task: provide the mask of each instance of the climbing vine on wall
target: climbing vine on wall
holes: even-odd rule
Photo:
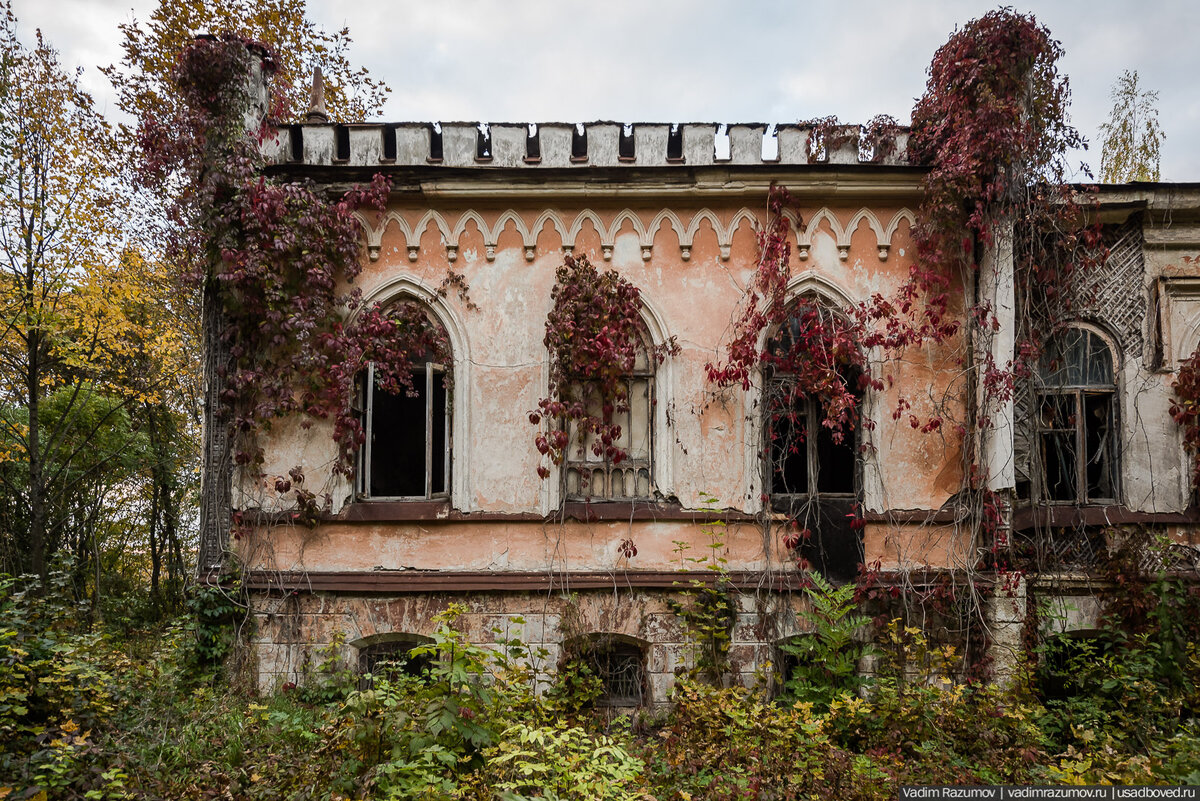
[[[1068,122],[1069,83],[1056,69],[1063,49],[1033,17],[999,9],[969,24],[937,52],[931,65],[926,92],[914,108],[909,158],[930,166],[916,237],[918,266],[913,270],[913,289],[924,290],[930,301],[928,315],[944,315],[946,279],[957,271],[977,270],[975,243],[992,247],[997,233],[1012,229],[1016,278],[1024,312],[1018,323],[1018,358],[1026,362],[1038,355],[1038,329],[1044,329],[1081,274],[1103,260],[1099,225],[1086,225],[1091,200],[1066,182],[1066,153],[1085,146],[1081,136]],[[994,326],[994,312],[983,298],[970,314],[985,329]],[[993,382],[993,392],[1012,391]],[[1011,365],[996,365],[997,370],[1011,370]]]
[[[759,261],[722,362],[708,367],[708,379],[718,387],[749,386],[756,369],[797,376],[788,397],[763,410],[774,421],[807,398],[819,401],[823,426],[843,435],[853,428],[856,392],[892,386],[896,367],[915,349],[935,348],[947,354],[958,353],[963,369],[974,373],[983,408],[1011,398],[1041,354],[1041,338],[1087,294],[1080,289],[1084,276],[1105,258],[1098,225],[1089,223],[1090,196],[1065,182],[1067,153],[1084,143],[1067,121],[1068,83],[1056,70],[1062,48],[1033,17],[1001,9],[963,26],[934,56],[925,95],[917,102],[907,151],[910,162],[929,166],[914,235],[916,254],[908,274],[893,291],[878,293],[835,316],[803,298],[788,306],[787,287],[791,275],[788,206],[799,221],[801,215],[784,190],[775,186],[767,198],[767,221],[759,233]],[[1017,299],[1013,358],[998,364],[988,344],[1002,324],[986,290],[968,298],[951,288],[986,286],[979,257],[998,244],[998,234],[1012,247]],[[879,116],[864,128],[843,127],[834,117],[811,121],[810,142],[827,154],[858,135],[862,157],[881,161],[891,155],[898,129],[893,120]],[[988,430],[993,422],[966,397],[967,420],[952,420],[937,401],[918,412],[912,399],[898,391],[892,416],[929,435],[951,422],[970,447],[969,430]],[[962,500],[975,508],[968,518],[988,539],[1004,525],[1004,501],[985,489],[987,476],[977,452],[968,449]],[[787,326],[795,331],[784,351],[763,335]],[[799,538],[787,536],[784,545],[795,548]]]
[[[267,129],[247,132],[244,125],[252,102],[248,81],[259,46],[235,36],[199,39],[182,53],[174,74],[183,102],[179,120],[142,120],[143,181],[150,183],[171,178],[180,184],[165,250],[192,285],[205,288],[206,302],[219,304],[219,323],[215,344],[226,356],[216,368],[223,387],[218,418],[230,427],[233,459],[251,479],[263,479],[260,437],[277,419],[299,415],[306,421],[332,418],[340,455],[334,469],[347,473],[364,434],[353,403],[358,377],[370,361],[376,364],[376,380],[386,392],[410,391],[413,358],[446,351],[440,333],[416,304],[363,308],[359,290],[351,286],[360,269],[361,236],[355,213],[380,213],[388,197],[389,183],[383,176],[336,199],[327,199],[306,183],[273,181],[263,175],[258,143]],[[295,518],[311,524],[329,501],[304,488],[303,470],[297,467],[267,485],[296,502]],[[272,67],[268,53],[263,66]]]
[[[1184,443],[1191,457],[1192,467],[1192,483],[1194,488],[1200,488],[1200,350],[1197,350],[1181,365],[1174,378],[1172,389],[1175,396],[1170,408],[1170,413],[1175,422],[1182,427],[1184,434]]]
[[[897,151],[896,135],[900,132],[900,127],[894,117],[884,114],[874,116],[866,125],[843,125],[836,116],[814,118],[800,124],[809,128],[809,136],[805,141],[805,150],[808,163],[815,163],[829,158],[830,154],[852,141],[857,140],[859,159],[876,163],[882,163]]]
[[[571,452],[589,447],[595,456],[617,464],[627,456],[619,444],[622,432],[616,417],[629,409],[627,377],[633,370],[644,340],[639,289],[611,269],[600,273],[584,255],[568,255],[556,272],[556,281],[551,293],[552,307],[546,321],[544,343],[550,358],[549,395],[539,400],[537,410],[530,413],[531,424],[541,427],[534,440],[538,451],[554,465],[561,465]],[[675,351],[674,341],[650,348],[650,358],[661,359]],[[538,469],[539,477],[548,478],[552,470],[543,463]]]

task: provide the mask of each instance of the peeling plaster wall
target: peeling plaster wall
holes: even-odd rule
[[[548,365],[542,341],[555,269],[562,264],[564,240],[602,269],[613,268],[639,288],[656,338],[675,337],[681,351],[658,368],[654,428],[654,479],[660,497],[688,509],[700,508],[705,492],[722,506],[753,515],[762,511],[761,424],[758,387],[717,390],[707,381],[705,365],[720,358],[757,262],[756,215],[744,206],[643,208],[558,205],[550,217],[541,203],[528,210],[516,207],[437,209],[442,222],[431,222],[426,207],[394,205],[380,224],[378,258],[367,263],[356,284],[367,299],[385,302],[394,296],[398,278],[427,289],[430,298],[448,267],[464,273],[476,311],[452,292],[443,300],[463,347],[455,355],[454,418],[469,419],[469,438],[454,441],[452,509],[464,512],[545,515],[558,507],[557,482],[537,479],[538,456],[527,416],[545,393]],[[683,539],[698,553],[706,543],[699,525],[683,522],[612,525],[478,524],[466,521],[419,526],[398,522],[363,527],[328,524],[312,532],[275,531],[271,558],[251,563],[265,569],[354,570],[378,565],[467,570],[611,569],[617,541],[631,535],[640,549],[629,569],[673,569],[672,542]],[[933,436],[914,431],[906,415],[894,420],[892,412],[902,395],[913,403],[912,412],[924,418],[938,408],[952,421],[966,420],[954,342],[939,349],[922,349],[885,368],[895,385],[870,397],[864,411],[874,422],[863,461],[864,507],[869,511],[938,509],[961,485],[961,443],[950,424]],[[889,294],[908,275],[912,254],[909,225],[899,206],[876,205],[802,209],[801,218],[811,228],[796,239],[791,270],[802,282],[857,304],[875,292]],[[337,511],[353,498],[350,482],[331,473],[336,451],[325,425],[308,430],[286,423],[275,427],[266,450],[268,473],[283,475],[294,464],[304,465],[307,488],[330,492]],[[778,546],[764,547],[761,528],[751,524],[737,546],[726,550],[730,569],[763,569],[779,557]],[[947,567],[959,563],[966,545],[953,543],[954,531],[940,531],[937,545],[906,550],[895,558]],[[877,525],[868,528],[869,553],[900,553],[884,541],[900,537],[901,528]],[[873,220],[897,222],[881,248],[881,225]],[[273,480],[261,492],[269,508]],[[453,240],[440,231],[442,226],[460,232]]]
[[[258,604],[254,645],[258,659],[257,685],[266,694],[286,682],[300,683],[310,676],[316,665],[338,656],[346,666],[357,665],[358,650],[378,635],[398,632],[428,636],[434,632],[433,617],[455,602],[467,607],[455,625],[469,641],[495,647],[495,638],[520,639],[534,654],[529,665],[544,674],[553,673],[564,656],[562,643],[575,637],[599,633],[619,635],[642,643],[649,704],[666,704],[677,673],[693,666],[695,659],[679,620],[666,603],[672,593],[627,591],[614,590],[581,592],[570,595],[479,593],[467,597],[449,593],[410,595],[387,598],[318,594],[273,599]],[[808,607],[801,596],[736,595],[729,659],[735,683],[749,688],[770,677],[761,672],[764,665],[778,661],[777,644],[805,630],[796,613]]]
[[[403,293],[428,300],[454,341],[454,440],[451,502],[435,515],[406,514],[403,505],[365,516],[350,481],[331,472],[336,454],[328,425],[275,424],[266,445],[268,475],[303,465],[307,489],[331,495],[333,517],[313,529],[282,524],[264,527],[238,544],[250,570],[313,577],[334,573],[390,577],[392,591],[257,593],[259,687],[300,679],[329,647],[353,663],[359,646],[387,633],[430,634],[433,616],[453,601],[468,605],[461,622],[468,640],[491,645],[497,626],[548,652],[541,667],[554,668],[564,639],[586,633],[614,633],[643,643],[651,703],[665,702],[674,676],[690,659],[679,621],[666,604],[674,588],[637,586],[638,577],[687,567],[719,534],[725,569],[763,576],[762,591],[738,593],[730,662],[739,682],[752,685],[781,638],[797,633],[802,600],[770,582],[795,570],[776,523],[763,507],[761,387],[713,389],[704,366],[720,359],[756,266],[767,186],[777,170],[802,205],[791,233],[793,287],[849,306],[895,289],[913,267],[912,210],[919,201],[919,171],[905,169],[904,138],[884,173],[865,173],[853,140],[808,171],[808,128],[779,126],[776,161],[763,160],[764,125],[729,126],[726,155],[715,124],[682,124],[679,157],[669,157],[670,126],[633,125],[633,154],[622,153],[620,123],[585,124],[586,154],[573,153],[574,125],[538,125],[539,155],[531,158],[526,125],[492,125],[490,157],[479,158],[477,123],[350,126],[348,154],[339,153],[336,126],[296,125],[264,144],[275,165],[308,169],[396,167],[392,204],[383,216],[362,220],[366,249],[358,286],[369,300],[385,302]],[[586,255],[599,269],[613,268],[641,290],[647,325],[658,342],[675,336],[681,351],[658,369],[654,426],[654,480],[664,514],[613,516],[590,522],[560,518],[557,483],[536,478],[539,461],[527,415],[546,392],[548,364],[542,340],[554,274],[566,251]],[[975,567],[979,548],[953,504],[966,479],[969,376],[962,362],[966,340],[907,352],[884,366],[878,353],[868,354],[889,386],[864,398],[864,416],[875,424],[860,460],[865,562],[889,570],[961,572]],[[1108,223],[1139,219],[1145,234],[1139,277],[1145,296],[1105,301],[1147,309],[1140,337],[1124,337],[1118,371],[1120,491],[1123,511],[1181,514],[1194,500],[1181,432],[1168,415],[1174,370],[1200,343],[1200,188],[1136,185],[1101,189],[1101,218]],[[1101,611],[1085,580],[1004,585],[984,600],[994,662],[1002,680],[1019,653],[1029,618],[1041,602],[1052,612],[1047,632],[1091,627]],[[396,590],[406,576],[456,575],[569,577],[585,573],[612,583],[611,589],[515,591]],[[436,291],[448,269],[463,273],[478,311]],[[242,487],[240,505],[278,511],[271,475],[260,486]],[[893,415],[902,397],[921,421],[937,411],[946,422],[934,435],[916,431],[907,413]],[[696,513],[707,493],[732,514],[720,530]],[[1182,545],[1198,542],[1196,526],[1178,521],[1158,525]],[[1012,466],[1012,432],[989,444],[996,464]],[[950,314],[963,315],[973,286],[952,285]],[[627,537],[637,544],[637,556],[621,555],[618,544]],[[444,157],[434,159],[430,143],[440,134]],[[1103,326],[1104,309],[1084,318]]]

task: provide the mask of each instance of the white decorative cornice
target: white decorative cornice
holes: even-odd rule
[[[469,223],[474,223],[483,239],[487,261],[494,261],[500,235],[510,224],[520,237],[525,260],[534,261],[538,236],[547,224],[557,233],[564,252],[572,253],[585,224],[590,222],[599,237],[603,259],[611,260],[616,238],[627,223],[637,238],[643,261],[652,259],[655,237],[664,224],[675,233],[683,262],[689,261],[696,236],[706,220],[716,236],[721,259],[729,260],[734,235],[744,223],[757,231],[761,223],[756,213],[744,207],[738,209],[726,223],[712,209],[702,208],[692,212],[686,224],[674,209],[659,210],[647,224],[639,213],[627,208],[616,213],[606,226],[600,214],[589,207],[567,216],[554,209],[544,209],[529,226],[523,216],[513,209],[504,210],[490,227],[482,214],[472,208],[458,212],[452,224],[445,213],[430,208],[412,227],[397,211],[389,211],[375,227],[363,215],[356,213],[355,217],[364,231],[369,259],[374,262],[380,257],[382,237],[389,226],[395,225],[404,241],[409,261],[419,259],[421,238],[431,225],[437,230],[448,261],[456,262],[461,239]],[[807,217],[807,224],[799,227],[797,214],[790,210],[784,212],[791,230],[795,232],[798,257],[802,262],[808,259],[813,235],[823,222],[829,225],[842,260],[848,258],[852,237],[864,220],[875,237],[880,261],[888,260],[892,241],[902,221],[914,224],[914,215],[906,207],[897,211],[885,227],[870,208],[860,208],[844,227],[830,208],[823,207]]]

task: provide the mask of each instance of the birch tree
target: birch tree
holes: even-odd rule
[[[1159,123],[1157,105],[1159,92],[1140,88],[1138,72],[1126,70],[1113,86],[1110,96],[1113,102],[1109,121],[1099,126],[1103,136],[1100,179],[1107,183],[1124,183],[1134,181],[1160,181],[1160,149],[1165,136]]]

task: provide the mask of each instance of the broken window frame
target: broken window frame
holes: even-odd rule
[[[573,654],[572,658],[588,668],[600,682],[602,692],[596,699],[596,706],[604,708],[632,708],[644,706],[649,698],[646,643],[625,635],[598,633],[592,633],[577,638],[567,644],[568,652]]]
[[[1120,478],[1118,445],[1119,419],[1116,351],[1110,338],[1092,326],[1075,323],[1059,329],[1049,337],[1034,375],[1035,389],[1033,460],[1034,493],[1040,503],[1052,505],[1104,505],[1120,503]],[[1067,436],[1072,440],[1073,497],[1054,497],[1048,472],[1054,463],[1047,454],[1049,442]],[[1101,449],[1092,455],[1090,434],[1095,432],[1087,413],[1099,404],[1106,404],[1107,409],[1098,425],[1107,430],[1100,433]],[[1101,459],[1101,471],[1107,472],[1108,494],[1099,489],[1093,494],[1087,466]],[[1066,423],[1046,419],[1047,403],[1060,404],[1065,403],[1068,410],[1055,415]],[[1079,363],[1047,363],[1046,359],[1069,353],[1084,356]],[[1066,337],[1080,337],[1082,350],[1070,344]],[[1093,363],[1093,355],[1106,354],[1105,363]],[[1073,371],[1080,377],[1073,379],[1068,376]]]
[[[375,363],[369,363],[360,385],[360,403],[365,441],[359,452],[357,475],[357,496],[360,500],[381,501],[419,501],[446,500],[450,499],[452,454],[453,395],[448,382],[450,366],[430,360],[415,363],[411,371],[413,391],[424,400],[424,492],[418,495],[372,494],[375,459],[374,441],[377,430],[375,416]],[[435,490],[434,459],[435,447],[443,454],[439,490]],[[442,409],[435,408],[436,384],[439,380],[444,388]],[[441,442],[436,442],[435,414],[443,417]]]
[[[861,438],[864,397],[853,365],[843,365],[842,374],[847,386],[854,389],[858,418],[852,430],[843,430],[841,443],[834,440],[834,432],[822,424],[827,413],[819,397],[797,395],[794,375],[766,360],[763,371],[762,427],[763,489],[771,511],[784,514],[803,534],[794,554],[834,582],[853,581],[864,562],[863,534],[853,526],[862,490]],[[804,477],[802,491],[792,491],[778,469],[779,455],[795,445],[779,441],[779,420],[789,417],[788,429],[816,430],[817,436],[805,435],[797,450],[803,450]],[[792,344],[786,340],[803,323],[797,309],[802,304],[813,304],[821,315],[839,315],[839,311],[817,297],[805,295],[796,300],[787,324],[767,339],[766,350],[773,353]]]
[[[764,487],[775,510],[794,514],[798,508],[821,499],[857,501],[861,490],[861,466],[859,457],[861,421],[855,425],[853,431],[842,431],[843,441],[824,444],[822,434],[833,435],[823,424],[826,410],[818,397],[795,397],[793,375],[768,366],[764,371],[763,421]],[[776,436],[778,418],[786,414],[791,420],[793,430],[799,422],[806,432],[801,445],[805,453],[804,491],[790,491],[779,485],[778,454],[780,447],[792,447],[787,443],[779,443]],[[842,453],[842,458],[849,457],[853,464],[848,479],[848,489],[821,490],[821,464],[832,460],[821,458],[823,444]],[[767,349],[772,350],[780,346],[782,329],[773,334],[767,342]],[[861,418],[864,399],[861,392],[856,392],[858,400],[857,408]],[[806,433],[812,430],[819,432],[815,438]],[[781,401],[790,398],[790,408]],[[848,386],[854,387],[856,382],[848,379]],[[829,314],[839,314],[833,310],[827,310]]]
[[[594,434],[580,440],[572,423],[567,454],[562,463],[563,495],[566,501],[606,502],[653,501],[657,496],[654,472],[656,385],[656,360],[649,333],[639,320],[639,348],[633,369],[622,376],[627,396],[624,407],[614,410],[613,421],[621,426],[622,436],[617,445],[624,443],[625,458],[617,464],[606,455],[596,456],[591,447]],[[586,402],[588,396],[597,397],[598,383],[574,379],[569,384],[571,397]],[[645,422],[643,436],[636,436],[633,427],[635,402],[644,403]],[[630,446],[639,441],[644,442],[644,452],[634,456]],[[617,477],[622,480],[619,492],[613,486]],[[641,401],[637,390],[641,385],[645,388]]]
[[[358,645],[357,670],[359,674],[358,689],[362,691],[372,689],[376,677],[392,678],[398,675],[404,675],[421,681],[434,669],[435,659],[430,655],[412,656],[412,650],[429,645],[434,642],[431,638],[416,634],[389,635]]]

